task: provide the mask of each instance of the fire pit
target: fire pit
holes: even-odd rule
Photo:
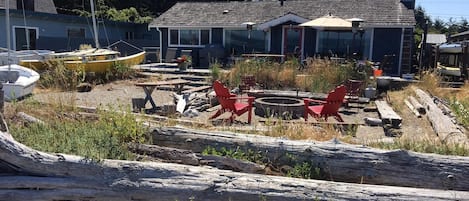
[[[303,116],[304,106],[304,102],[300,99],[284,97],[262,97],[264,98],[259,98],[255,100],[255,114],[259,116],[266,117],[275,117],[285,119],[295,119],[299,118]]]

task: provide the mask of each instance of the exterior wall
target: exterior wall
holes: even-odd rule
[[[66,51],[78,49],[80,44],[91,44],[95,46],[93,37],[92,22],[82,17],[48,14],[40,14],[28,13],[26,20],[26,27],[37,29],[37,37],[36,49],[45,49],[57,51]],[[126,41],[138,47],[149,46],[159,46],[159,38],[157,30],[147,31],[147,24],[118,23],[120,22],[105,21],[105,24],[99,24],[99,41],[101,46],[105,47],[117,41],[122,40]],[[12,49],[15,49],[15,40],[14,27],[25,27],[25,22],[22,15],[15,13],[11,13],[10,21],[11,25],[11,31]],[[68,28],[83,28],[85,31],[85,38],[68,38]],[[5,27],[5,17],[4,12],[0,11],[0,26]],[[0,47],[6,47],[6,37],[0,37]],[[126,38],[126,32],[133,32],[133,38]],[[128,46],[126,49],[133,49]]]
[[[372,55],[373,60],[378,62],[382,61],[385,55],[395,55],[391,68],[387,69],[383,69],[385,75],[399,75],[400,71],[400,67],[399,65],[401,53],[402,35],[403,28],[375,28],[374,30],[373,47],[373,51]]]

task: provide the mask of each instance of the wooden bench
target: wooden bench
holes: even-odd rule
[[[185,90],[181,92],[182,94],[187,93],[192,93],[201,91],[211,88],[211,86],[198,86],[200,87],[196,87],[189,89]]]
[[[388,105],[386,101],[375,101],[375,106],[376,104],[379,113],[383,122],[384,123],[393,125],[393,127],[400,127],[401,121],[402,123],[402,118]]]

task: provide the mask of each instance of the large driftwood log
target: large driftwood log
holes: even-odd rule
[[[432,125],[434,130],[442,141],[449,144],[462,144],[467,147],[469,145],[467,137],[458,127],[452,120],[449,116],[445,115],[442,111],[434,102],[433,98],[427,93],[420,89],[414,89],[417,95],[423,103],[423,104],[427,109],[427,116]]]
[[[432,154],[424,154],[399,150],[387,151],[361,146],[345,144],[335,141],[321,143],[317,142],[292,141],[283,139],[263,136],[241,134],[225,132],[205,132],[175,127],[172,128],[155,128],[153,132],[153,140],[156,145],[191,150],[195,152],[201,152],[209,146],[216,148],[236,149],[258,151],[263,153],[278,165],[292,165],[292,157],[297,162],[311,162],[322,170],[327,178],[336,181],[390,185],[442,189],[469,190],[469,157],[447,156]]]
[[[251,174],[237,173],[221,170],[166,163],[120,161],[114,160],[105,160],[98,162],[93,162],[80,157],[60,154],[48,154],[34,150],[17,142],[5,133],[0,132],[0,164],[7,166],[16,173],[9,172],[0,174],[0,200],[18,201],[27,200],[33,201],[46,200],[136,200],[159,200],[163,201],[186,200],[204,200],[208,201],[223,200],[267,200],[271,201],[290,200],[321,200],[325,199],[342,200],[361,200],[365,199],[384,200],[461,200],[469,198],[469,192],[446,190],[439,190],[354,184],[313,180],[308,180]]]

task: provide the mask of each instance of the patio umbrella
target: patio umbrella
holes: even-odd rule
[[[352,28],[352,22],[346,20],[329,14],[329,15],[324,16],[301,24],[298,26],[304,26],[330,30],[351,30]]]

